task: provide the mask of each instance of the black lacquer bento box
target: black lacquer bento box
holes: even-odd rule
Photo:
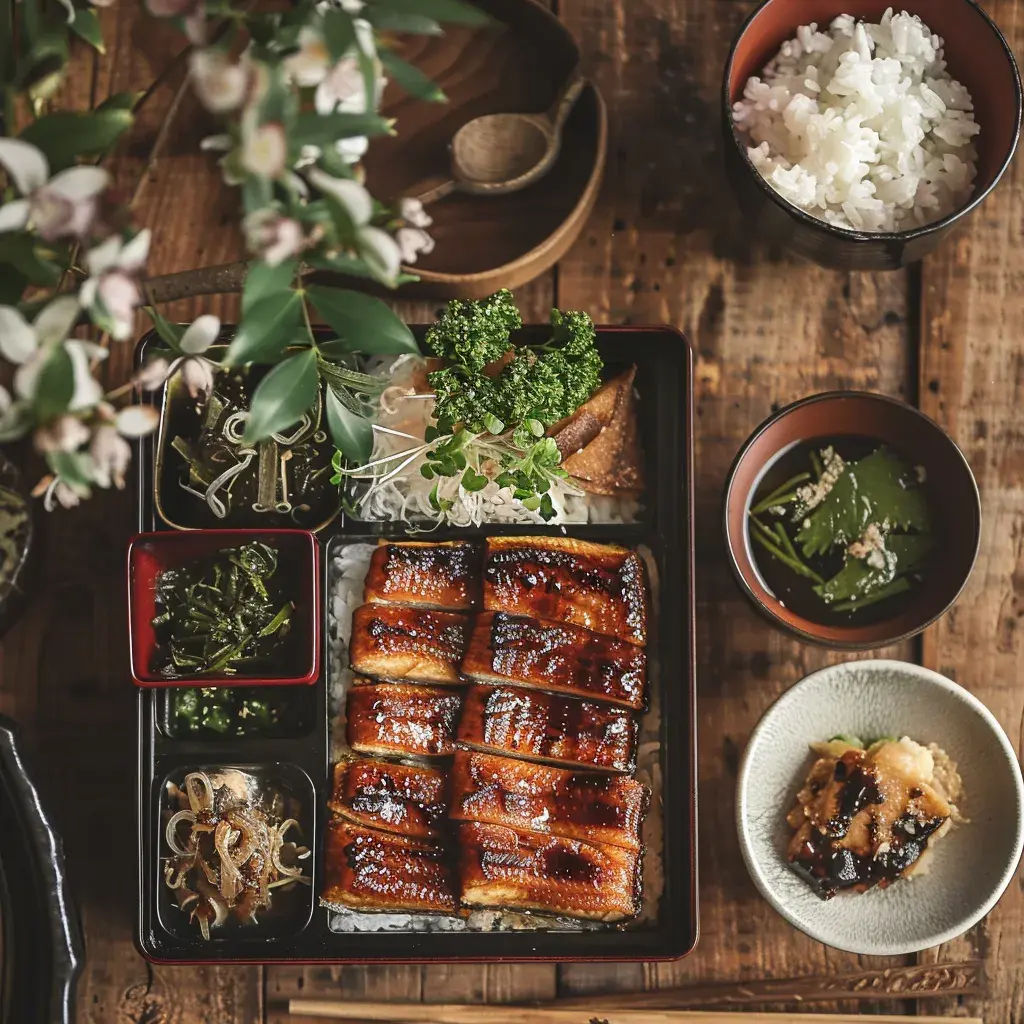
[[[138,759],[139,892],[136,942],[144,957],[160,963],[251,962],[389,963],[678,959],[691,951],[697,940],[696,768],[693,489],[693,371],[690,344],[670,327],[598,327],[598,348],[610,374],[635,362],[639,421],[647,484],[638,521],[625,524],[435,530],[428,539],[468,539],[494,534],[557,534],[643,549],[653,570],[649,651],[660,710],[657,763],[662,811],[661,897],[654,916],[618,928],[472,931],[332,931],[329,911],[318,904],[323,878],[323,844],[331,782],[330,631],[327,626],[332,554],[340,545],[407,536],[402,523],[360,523],[341,513],[318,533],[321,572],[320,631],[325,646],[315,684],[287,688],[296,710],[292,728],[277,738],[182,737],[173,729],[166,690],[152,687],[138,691]],[[163,879],[163,794],[168,779],[180,784],[184,772],[211,765],[238,767],[258,777],[278,780],[306,803],[307,842],[312,848],[312,886],[302,888],[285,919],[214,931],[208,941],[177,907]],[[154,503],[155,439],[141,441],[137,464],[139,532],[171,530]],[[139,342],[137,360],[160,345],[153,334]],[[159,406],[158,392],[148,399]]]

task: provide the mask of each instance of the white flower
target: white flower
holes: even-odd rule
[[[398,244],[392,236],[380,228],[370,225],[373,212],[373,200],[365,188],[353,179],[335,178],[318,168],[311,168],[307,173],[310,182],[324,193],[328,194],[344,206],[356,230],[356,245],[360,255],[370,266],[378,279],[388,284],[393,284],[399,272],[402,259]]]
[[[337,111],[349,113],[372,113],[379,107],[386,81],[378,72],[375,77],[375,95],[368,98],[363,70],[356,55],[350,54],[339,60],[330,71],[318,87],[314,97],[315,108],[319,114],[324,115]],[[335,147],[340,156],[348,163],[357,163],[367,152],[369,141],[364,135],[337,140]],[[358,46],[366,56],[375,59],[375,49],[372,30],[365,21],[357,20],[356,25]]]
[[[394,238],[384,230],[376,227],[363,227],[359,233],[360,254],[375,272],[377,277],[385,283],[393,284],[400,271],[401,259],[399,247]]]
[[[319,32],[308,24],[300,29],[298,37],[298,51],[284,60],[284,70],[299,87],[306,88],[318,86],[325,78],[330,62],[330,54],[325,42]]]
[[[111,487],[111,483],[119,489],[123,489],[127,470],[131,459],[131,446],[118,432],[117,428],[111,425],[102,425],[95,430],[89,449],[93,463],[96,482],[103,488]]]
[[[435,244],[434,239],[423,229],[416,227],[402,227],[395,233],[395,240],[401,253],[401,261],[406,264],[414,263],[420,254],[428,254],[433,251]]]
[[[249,72],[242,64],[231,62],[221,50],[207,48],[194,51],[190,59],[190,66],[196,92],[204,106],[213,113],[227,113],[241,106],[249,89]]]
[[[90,438],[90,429],[76,416],[65,413],[44,426],[37,429],[34,434],[34,443],[37,450],[42,453],[55,452],[74,452]]]
[[[355,227],[361,227],[369,223],[373,213],[373,200],[366,188],[354,179],[336,178],[328,174],[319,168],[311,168],[307,173],[310,182],[322,192],[330,195],[345,207]]]
[[[271,209],[256,210],[247,216],[243,222],[243,228],[250,251],[261,258],[270,266],[276,266],[302,251],[306,242],[302,226],[297,220],[283,216]]]
[[[81,287],[80,300],[84,308],[89,309],[93,320],[116,340],[124,340],[131,335],[135,310],[142,301],[142,293],[137,278],[146,263],[151,239],[151,232],[145,228],[126,244],[120,236],[113,236],[86,254],[86,265],[91,276]]]
[[[215,366],[208,360],[200,356],[193,356],[180,361],[177,368],[183,383],[191,397],[195,398],[202,394],[208,394],[213,390]]]
[[[142,390],[152,391],[162,386],[170,371],[170,366],[166,359],[157,356],[138,370],[133,378],[133,383]]]
[[[206,351],[218,337],[221,329],[221,321],[216,315],[204,314],[197,318],[185,331],[179,344],[182,351],[190,355],[197,355]]]
[[[152,432],[159,423],[159,414],[156,409],[148,405],[129,405],[118,411],[115,417],[115,426],[119,433],[126,437],[135,438],[144,436]]]
[[[89,488],[76,484],[72,484],[59,477],[48,475],[40,480],[32,492],[33,496],[43,495],[43,503],[46,511],[53,511],[58,504],[64,508],[69,509],[79,505],[81,500],[89,497]]]
[[[86,237],[95,217],[98,197],[111,181],[107,172],[95,166],[76,166],[59,172],[51,178],[47,157],[35,146],[15,138],[0,138],[0,162],[6,170],[22,198],[9,202],[0,208],[0,232],[19,230],[29,227],[48,241],[69,236]]]
[[[240,156],[241,166],[250,173],[263,177],[272,179],[280,177],[286,169],[288,144],[286,134],[282,125],[274,122],[248,128],[243,118],[243,139]]]
[[[426,228],[432,225],[433,220],[425,210],[421,200],[414,198],[403,198],[399,204],[399,215],[409,226],[419,228]]]
[[[65,339],[70,332],[79,314],[78,297],[69,294],[59,296],[44,307],[30,326],[17,308],[0,305],[0,355],[10,362],[19,365],[26,363],[36,355],[40,349],[48,349]]]

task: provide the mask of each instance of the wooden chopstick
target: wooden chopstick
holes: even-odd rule
[[[645,990],[637,992],[565,997],[535,1005],[551,1008],[586,1008],[598,1013],[610,1008],[707,1009],[777,1002],[798,1003],[845,1000],[873,1000],[920,999],[980,993],[984,986],[984,970],[981,961],[964,961],[944,964],[926,964],[833,975],[817,975],[780,979],[762,979],[738,982],[699,983],[682,988]]]
[[[407,1003],[353,1002],[331,1000],[292,999],[287,1006],[291,1015],[366,1022],[388,1022],[392,1024],[493,1024],[497,1019],[503,1024],[589,1024],[596,1018],[605,1024],[794,1024],[907,1024],[907,1016],[854,1014],[850,1015],[724,1012],[642,1009],[606,1009],[600,1006],[600,1000],[596,997],[589,1008],[558,1008],[503,1005],[474,1005]],[[913,1017],[914,1024],[949,1024],[949,1017]],[[977,1018],[957,1018],[957,1024],[983,1024]]]

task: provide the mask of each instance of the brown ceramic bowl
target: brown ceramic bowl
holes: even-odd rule
[[[960,219],[977,207],[996,185],[1013,156],[1021,126],[1022,95],[1020,79],[1012,51],[996,25],[974,0],[907,0],[902,4],[884,0],[766,0],[747,20],[734,41],[726,66],[723,87],[723,112],[727,165],[736,194],[749,220],[768,238],[821,265],[841,269],[894,269],[921,259],[935,248]],[[981,131],[975,141],[979,157],[973,195],[964,207],[930,224],[900,232],[863,232],[831,226],[790,204],[766,181],[747,156],[747,141],[733,126],[731,107],[741,97],[747,79],[759,73],[798,26],[814,22],[825,26],[842,13],[877,22],[888,7],[918,15],[932,31],[944,38],[949,73],[970,90]]]
[[[450,177],[450,144],[459,127],[481,115],[510,112],[547,112],[578,68],[580,51],[570,32],[548,8],[535,0],[472,0],[495,20],[493,25],[477,28],[446,26],[442,36],[400,36],[401,55],[439,85],[448,98],[447,104],[432,104],[410,97],[392,83],[384,94],[382,112],[396,119],[397,135],[374,140],[364,162],[375,193],[383,199],[418,193]],[[457,192],[429,205],[435,249],[405,270],[419,279],[400,288],[402,298],[478,299],[504,287],[513,289],[549,270],[578,238],[596,202],[604,171],[607,142],[607,112],[596,86],[586,85],[564,126],[559,154],[553,168],[535,184],[508,195],[475,195]]]
[[[727,551],[740,587],[755,605],[775,623],[803,640],[834,648],[850,650],[879,648],[916,634],[943,615],[959,596],[972,570],[980,544],[981,516],[980,498],[974,476],[961,450],[937,424],[909,404],[868,392],[838,391],[814,395],[784,408],[760,425],[740,449],[728,476],[724,504],[724,528]],[[890,617],[863,623],[828,625],[798,615],[779,600],[766,585],[753,559],[746,515],[762,477],[777,459],[804,441],[845,437],[875,438],[914,465],[924,466],[939,558],[930,563],[926,578],[901,600]]]

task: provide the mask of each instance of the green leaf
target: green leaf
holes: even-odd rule
[[[342,139],[359,136],[373,137],[390,134],[394,134],[391,120],[380,115],[372,113],[350,113],[338,111],[327,114],[320,114],[314,111],[306,111],[299,114],[290,133],[292,142],[297,145],[314,145],[322,148]]]
[[[121,109],[86,112],[57,111],[29,124],[21,133],[21,139],[36,146],[46,154],[53,172],[73,166],[77,157],[98,154],[107,150],[132,124],[134,119],[130,111]]]
[[[51,470],[68,484],[81,488],[89,489],[94,482],[90,472],[92,464],[86,452],[58,452],[47,453],[46,461]]]
[[[325,387],[325,402],[328,424],[333,442],[347,460],[361,465],[369,459],[373,446],[373,429],[369,420],[348,408],[331,385]]]
[[[374,273],[361,258],[344,253],[340,253],[333,256],[312,256],[307,259],[307,263],[314,268],[345,275],[369,279],[374,279]],[[335,204],[341,210],[340,204]]]
[[[146,307],[146,311],[153,323],[155,330],[162,341],[169,346],[174,353],[181,354],[180,343],[186,329],[184,326],[170,323],[154,306]]]
[[[441,103],[447,102],[447,98],[439,86],[418,68],[410,64],[388,50],[382,49],[378,55],[385,69],[399,86],[409,95],[428,102]]]
[[[290,344],[299,340],[302,303],[300,293],[289,288],[284,291],[271,293],[255,302],[243,317],[237,332],[228,349],[225,359],[227,366],[262,361],[275,361]]]
[[[346,351],[368,354],[419,354],[419,348],[410,329],[383,301],[359,292],[322,286],[310,286],[307,290],[308,297],[323,318],[337,334]]]
[[[38,87],[48,79],[61,73],[68,60],[68,45],[66,32],[49,32],[40,33],[18,62],[15,77],[15,86],[23,92]],[[24,3],[23,7],[27,15],[35,3]]]
[[[323,36],[332,60],[337,61],[344,57],[352,48],[355,44],[355,34],[352,17],[338,8],[324,10],[322,24]]]
[[[58,416],[66,410],[74,393],[74,370],[71,358],[64,345],[57,345],[41,369],[37,382],[35,396],[33,402],[38,420],[44,422]]]
[[[292,259],[273,267],[261,261],[252,262],[249,267],[242,291],[241,310],[243,318],[251,312],[256,303],[270,296],[291,291],[299,261]]]
[[[436,21],[420,14],[391,11],[376,7],[367,8],[366,16],[379,31],[438,36],[443,35],[443,30],[440,24]]]
[[[847,556],[844,566],[836,575],[814,590],[828,605],[835,605],[839,602],[853,601],[858,606],[862,606],[866,599],[886,588],[898,577],[917,570],[923,565],[933,546],[931,537],[924,534],[890,534],[885,539],[885,549],[889,556],[882,567],[871,567],[866,560]]]
[[[76,9],[74,19],[69,26],[72,32],[95,49],[99,54],[105,54],[106,51],[99,19],[97,11],[92,6]]]
[[[492,24],[494,20],[488,14],[479,8],[459,0],[380,0],[379,7],[395,14],[416,15],[433,19],[440,23],[459,24],[471,26],[478,26]]]
[[[483,489],[489,482],[487,477],[477,473],[470,467],[466,469],[461,481],[461,486],[468,492],[475,492]]]
[[[913,471],[904,461],[885,448],[881,448],[857,462],[848,464],[824,500],[808,515],[799,514],[805,523],[795,537],[805,557],[826,553],[836,544],[847,545],[860,537],[868,524],[874,522],[881,526],[888,520],[885,530],[902,529],[927,533],[931,525],[925,489],[918,486],[907,486],[907,481],[914,479]]]
[[[38,287],[52,287],[58,283],[63,269],[36,247],[36,237],[26,232],[8,232],[0,235],[0,264],[5,264],[12,268],[23,281]],[[7,276],[6,270],[0,278]],[[22,294],[19,288],[18,297]]]
[[[243,444],[251,445],[291,426],[315,403],[319,386],[315,351],[310,348],[292,356],[273,368],[255,389],[250,406],[250,413],[243,438]]]
[[[96,111],[113,110],[132,111],[135,105],[145,93],[141,91],[136,92],[121,92],[113,94],[96,107]]]

